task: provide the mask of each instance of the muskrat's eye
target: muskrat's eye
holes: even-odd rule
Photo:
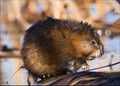
[[[90,42],[95,45],[97,43],[93,40]]]

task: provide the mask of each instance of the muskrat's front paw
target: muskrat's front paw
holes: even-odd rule
[[[81,67],[82,69],[86,71],[90,69],[90,67],[87,63],[83,63]]]
[[[39,77],[42,79],[44,79],[49,78],[57,75],[55,74],[46,74]]]
[[[36,83],[38,84],[39,83],[44,80],[49,78],[55,75],[55,74],[52,75],[48,74],[44,74],[46,75],[41,75],[37,81]]]

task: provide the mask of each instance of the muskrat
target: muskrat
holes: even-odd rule
[[[71,21],[69,20],[64,20],[54,19],[50,17],[46,18],[48,19],[38,21],[38,22],[31,26],[26,32],[24,39],[23,46],[21,52],[21,54],[24,64],[25,67],[32,76],[32,77],[36,78],[48,75],[47,76],[57,75],[65,73],[69,72],[67,71],[76,72],[84,63],[86,66],[87,67],[88,66],[86,60],[91,60],[95,58],[96,57],[100,57],[103,53],[103,44],[102,44],[96,31],[92,26],[87,23]]]

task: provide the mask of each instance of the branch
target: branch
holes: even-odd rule
[[[119,64],[120,64],[120,62],[116,62],[116,63],[111,64],[99,67],[88,70],[89,71],[99,69],[107,67],[112,66]]]
[[[16,57],[20,57],[19,51],[11,52],[4,52],[0,51],[0,58],[4,58],[13,57],[11,58]]]

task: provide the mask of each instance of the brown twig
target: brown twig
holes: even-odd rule
[[[110,65],[113,63],[112,62],[114,55],[111,55],[111,58],[109,64]],[[110,66],[110,69],[111,70],[113,70],[112,66]]]
[[[120,64],[120,62],[116,62],[116,63],[111,64],[99,67],[88,70],[89,71],[99,69],[111,66],[115,65]]]
[[[0,58],[4,58],[11,57],[20,57],[19,51],[17,52],[1,52],[0,50]]]

